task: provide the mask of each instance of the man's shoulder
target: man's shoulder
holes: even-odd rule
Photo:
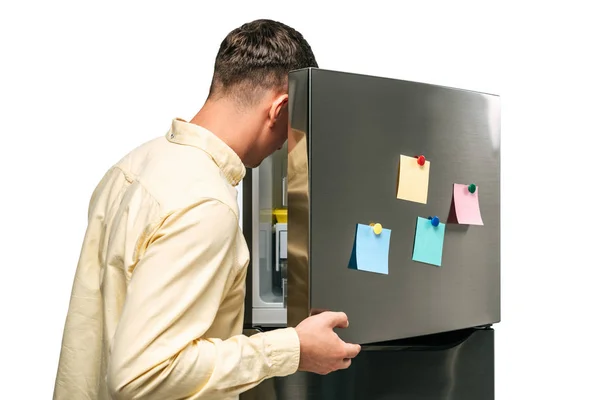
[[[211,198],[228,205],[237,216],[239,212],[236,199],[236,189],[230,185],[222,174],[219,168],[208,154],[198,148],[171,143],[164,136],[149,141],[137,147],[119,161],[116,166],[133,180],[139,183],[161,206],[165,212],[176,209],[184,208],[201,200]]]

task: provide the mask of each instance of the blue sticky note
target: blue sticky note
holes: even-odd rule
[[[352,269],[377,273],[382,274],[388,274],[388,266],[389,246],[391,234],[391,230],[384,228],[378,236],[370,225],[357,224],[355,234],[355,239],[350,262],[348,267]]]
[[[413,261],[421,262],[438,266],[441,266],[445,228],[445,224],[440,222],[437,226],[433,226],[431,220],[418,216],[417,221],[413,252]]]

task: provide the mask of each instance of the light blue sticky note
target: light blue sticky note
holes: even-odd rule
[[[413,257],[413,261],[421,262],[438,266],[441,266],[445,228],[445,224],[440,222],[437,226],[433,226],[430,219],[419,217],[417,218],[416,231],[414,240]]]
[[[355,234],[355,239],[350,262],[348,267],[352,269],[377,273],[382,274],[388,274],[388,264],[389,248],[391,233],[390,229],[383,229],[379,235],[375,234],[372,227],[368,225],[357,224]]]

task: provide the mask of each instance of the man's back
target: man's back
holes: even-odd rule
[[[225,339],[242,332],[243,304],[248,250],[237,224],[238,214],[235,185],[243,178],[245,167],[233,152],[209,132],[179,120],[174,120],[172,129],[165,135],[146,143],[132,151],[107,172],[93,194],[89,209],[89,222],[76,275],[65,331],[55,393],[55,399],[110,398],[107,389],[108,362],[111,352],[116,372],[112,379],[124,381],[112,383],[117,387],[144,373],[143,368],[155,368],[182,349],[185,344],[201,336]],[[224,273],[214,272],[221,266],[197,265],[202,271],[195,275],[198,281],[193,284],[176,282],[183,278],[180,268],[171,268],[169,253],[178,258],[186,254],[186,250],[163,246],[159,256],[164,262],[141,266],[151,244],[159,242],[175,221],[181,222],[189,212],[200,205],[227,226],[236,251],[222,256],[230,259],[233,269]],[[173,324],[174,319],[183,318],[180,303],[195,308],[194,288],[205,293],[195,316],[199,323]],[[201,247],[215,232],[210,232],[212,226],[205,230],[207,238],[197,237],[197,245]],[[134,275],[137,295],[127,298]],[[128,343],[124,347],[112,340],[122,331],[119,343]],[[186,235],[186,228],[177,230],[173,235]],[[195,384],[200,385],[203,379],[197,378]],[[205,289],[209,283],[215,290]]]

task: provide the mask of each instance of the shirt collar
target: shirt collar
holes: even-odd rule
[[[228,181],[233,186],[237,186],[244,177],[246,172],[246,168],[237,154],[229,146],[210,131],[198,125],[187,122],[179,118],[172,119],[171,127],[165,137],[171,142],[186,145],[193,146],[202,150],[209,155],[220,169]]]

